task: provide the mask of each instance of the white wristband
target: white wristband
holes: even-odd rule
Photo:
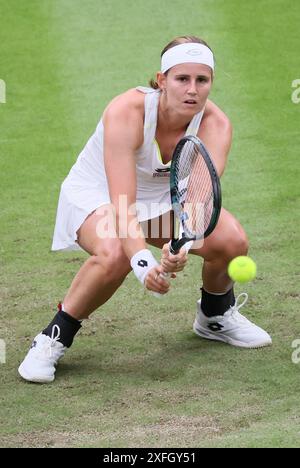
[[[132,257],[130,262],[132,267],[133,271],[138,279],[143,285],[146,277],[149,271],[153,268],[159,264],[149,249],[143,249],[138,252]]]

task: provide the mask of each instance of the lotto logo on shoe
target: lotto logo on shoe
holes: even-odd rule
[[[36,341],[33,341],[30,348],[31,349],[36,347],[37,343]]]
[[[138,266],[142,267],[146,267],[148,266],[148,262],[145,260],[139,260],[137,264],[138,264]]]
[[[209,325],[208,323],[208,328],[212,331],[216,332],[217,331],[221,331],[224,327],[219,323],[210,323]]]

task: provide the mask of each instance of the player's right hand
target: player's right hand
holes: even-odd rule
[[[165,272],[179,272],[183,270],[186,265],[188,258],[187,252],[184,246],[180,249],[179,253],[175,255],[171,254],[169,248],[169,244],[164,244],[162,251],[162,253],[161,264]]]
[[[165,294],[169,291],[170,287],[170,284],[168,280],[163,277],[163,269],[161,265],[159,265],[150,270],[145,279],[144,284],[146,288],[147,289],[161,294]],[[176,278],[176,274],[174,272],[171,276],[171,278]]]

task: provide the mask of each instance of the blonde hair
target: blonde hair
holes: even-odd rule
[[[187,36],[179,36],[175,38],[167,44],[164,48],[161,53],[161,58],[165,52],[175,46],[185,43],[198,43],[202,44],[206,46],[211,50],[212,50],[206,42],[202,39],[196,36],[189,36],[185,35]],[[159,86],[157,82],[153,79],[149,80],[149,85],[154,89],[159,89]],[[165,74],[169,73],[167,71]]]

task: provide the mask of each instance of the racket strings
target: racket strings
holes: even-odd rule
[[[213,194],[210,174],[206,164],[202,157],[197,157],[189,178],[189,183],[187,189],[185,203],[185,209],[189,207],[190,214],[188,224],[189,230],[195,233],[200,232],[205,232],[210,222],[213,206]]]
[[[198,236],[203,234],[209,226],[214,208],[213,204],[214,202],[212,182],[210,172],[204,159],[192,142],[187,141],[182,149],[182,156],[178,159],[177,176],[177,198],[181,206],[181,212],[180,214],[184,228],[188,235]]]

